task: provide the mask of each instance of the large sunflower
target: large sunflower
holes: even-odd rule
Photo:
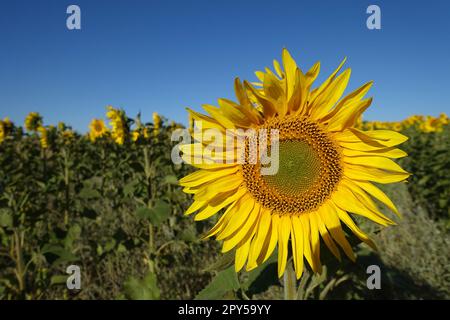
[[[205,151],[207,140],[182,146],[183,159],[201,169],[179,180],[185,192],[194,194],[194,201],[185,214],[197,212],[196,221],[209,218],[221,210],[226,210],[206,237],[215,236],[219,240],[223,240],[223,253],[235,248],[235,268],[238,272],[245,264],[248,271],[266,261],[278,245],[278,276],[282,276],[285,271],[290,244],[297,278],[301,278],[305,257],[314,272],[321,272],[320,249],[320,237],[336,258],[341,259],[339,246],[352,261],[356,258],[344,234],[341,222],[348,226],[356,236],[373,248],[374,244],[365,233],[360,230],[349,214],[357,214],[384,226],[395,223],[380,212],[372,197],[385,205],[398,215],[397,209],[392,202],[373,182],[385,184],[403,181],[410,175],[391,159],[406,156],[404,152],[394,147],[406,140],[405,136],[393,131],[383,130],[360,131],[354,125],[373,100],[363,98],[373,83],[369,82],[342,98],[350,76],[350,68],[338,74],[346,60],[316,89],[311,88],[319,72],[319,62],[304,74],[285,48],[282,53],[282,66],[274,60],[274,72],[267,68],[264,72],[255,72],[261,83],[235,82],[235,90],[238,103],[219,98],[219,108],[207,105],[203,106],[209,116],[189,110],[190,116],[196,121],[201,121],[203,131],[214,128],[227,135],[227,129],[265,129],[269,131],[277,129],[279,133],[279,169],[275,175],[261,175],[261,163],[239,162],[216,163],[191,161]],[[223,153],[216,152],[209,160],[223,157]],[[226,151],[226,157],[236,157],[238,153]]]

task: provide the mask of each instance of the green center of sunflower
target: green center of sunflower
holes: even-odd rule
[[[321,206],[331,195],[341,178],[342,172],[340,154],[337,146],[330,136],[317,124],[310,121],[306,118],[300,118],[296,116],[288,116],[284,118],[273,118],[263,125],[261,129],[271,130],[276,129],[279,133],[279,164],[277,173],[273,175],[261,175],[261,163],[254,164],[250,161],[242,165],[242,173],[247,188],[257,202],[263,206],[281,214],[297,215],[315,210]],[[250,155],[246,149],[246,158]]]
[[[315,150],[307,143],[303,141],[297,141],[282,141],[279,145],[279,167],[278,172],[274,175],[267,175],[261,176],[270,188],[271,187],[281,193],[292,196],[297,196],[309,190],[314,184],[319,176],[321,164],[319,156]]]

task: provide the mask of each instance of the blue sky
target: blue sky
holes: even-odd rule
[[[186,106],[198,109],[205,103],[214,104],[219,97],[234,98],[233,78],[255,80],[254,71],[271,65],[274,58],[280,59],[282,47],[288,48],[301,67],[306,69],[319,59],[322,63],[320,81],[335,68],[343,57],[348,56],[347,66],[352,67],[352,78],[348,88],[354,89],[368,80],[374,80],[374,88],[370,91],[375,100],[364,117],[370,120],[400,120],[412,114],[437,114],[450,111],[448,96],[450,88],[450,1],[305,1],[201,0],[171,1],[104,0],[39,1],[1,0],[0,5],[0,117],[10,116],[13,121],[21,124],[28,111],[38,111],[43,115],[46,125],[64,121],[81,131],[86,131],[90,120],[95,117],[104,117],[107,104],[124,108],[130,117],[141,111],[144,120],[150,121],[152,112],[156,111],[173,120],[187,123]],[[66,27],[66,7],[75,3],[81,7],[81,30],[70,31]],[[366,25],[366,9],[371,3],[381,6],[381,30],[367,30]]]

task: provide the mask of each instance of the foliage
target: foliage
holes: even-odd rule
[[[435,133],[421,134],[417,131],[410,128],[405,132],[411,139],[404,145],[404,149],[410,156],[402,160],[402,165],[405,169],[413,174],[409,180],[408,188],[416,204],[424,208],[431,214],[434,219],[439,218],[450,219],[450,125],[445,125],[441,133]]]
[[[30,129],[27,133],[7,120],[3,120],[0,147],[0,299],[251,299],[282,299],[283,280],[276,276],[276,253],[265,263],[253,271],[236,274],[233,267],[234,251],[222,255],[215,241],[198,240],[211,226],[210,222],[195,222],[184,214],[192,200],[180,190],[176,181],[191,170],[183,165],[174,165],[170,158],[173,142],[169,141],[171,132],[181,126],[155,115],[156,123],[142,123],[140,116],[130,120],[121,110],[109,109],[114,120],[115,135],[106,127],[100,127],[101,134],[80,135],[65,125],[44,126],[38,113],[28,120]],[[397,226],[381,231],[361,222],[368,232],[374,234],[380,250],[377,254],[362,245],[357,246],[357,264],[344,259],[341,263],[327,262],[322,275],[316,275],[306,268],[301,280],[297,282],[296,299],[450,298],[448,247],[450,241],[448,233],[450,184],[450,126],[439,123],[440,129],[424,133],[419,124],[401,128],[411,138],[404,146],[410,157],[401,160],[404,167],[413,174],[407,184],[398,185],[385,190],[398,206],[404,217]],[[372,291],[366,288],[366,267],[371,264],[379,264],[383,271],[383,289]],[[66,267],[71,264],[79,265],[82,273],[81,290],[73,291],[66,288]],[[328,261],[326,248],[322,251],[322,261]]]

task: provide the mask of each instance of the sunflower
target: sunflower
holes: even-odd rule
[[[93,119],[90,124],[89,127],[90,129],[89,133],[89,137],[92,142],[96,141],[99,138],[103,137],[108,133],[108,129],[102,119]]]
[[[49,132],[47,128],[43,126],[41,126],[37,128],[37,130],[40,134],[40,142],[42,149],[48,149],[50,144],[49,139]]]
[[[112,127],[111,135],[113,139],[116,143],[120,145],[124,144],[124,143],[128,136],[129,130],[125,113],[123,110],[116,109],[111,106],[108,106],[107,116],[110,120],[110,124]]]
[[[74,142],[75,138],[75,132],[70,129],[64,129],[66,130],[62,131],[62,136],[64,144],[70,144]]]
[[[37,131],[39,127],[41,127],[43,123],[42,121],[42,117],[39,113],[35,112],[30,112],[27,116],[25,120],[25,128],[29,131]]]
[[[133,130],[131,133],[131,138],[133,142],[135,142],[139,139],[140,135],[140,134],[139,130]]]
[[[1,143],[12,133],[14,126],[13,124],[8,117],[6,117],[2,120],[0,120],[0,143]]]
[[[304,74],[285,48],[282,53],[282,65],[274,60],[274,71],[255,72],[260,82],[254,83],[235,81],[236,103],[226,99],[218,99],[219,107],[203,105],[208,116],[188,109],[191,117],[202,124],[202,131],[213,128],[226,135],[231,135],[229,129],[256,129],[277,130],[279,137],[279,168],[275,175],[262,175],[260,170],[263,165],[259,159],[255,164],[246,158],[244,163],[218,161],[197,163],[192,160],[204,154],[207,141],[197,142],[181,146],[183,160],[200,169],[179,180],[185,191],[194,195],[194,201],[185,214],[197,213],[194,220],[206,219],[225,209],[218,221],[205,237],[215,236],[219,240],[223,240],[223,253],[235,249],[235,271],[240,271],[246,264],[246,270],[252,270],[267,260],[278,246],[278,276],[282,276],[285,270],[290,246],[297,279],[301,277],[305,259],[314,272],[321,272],[320,247],[321,239],[332,253],[340,260],[342,251],[350,260],[355,260],[355,256],[343,230],[342,222],[364,242],[375,249],[374,243],[355,223],[350,214],[363,216],[383,226],[395,224],[392,220],[381,213],[372,198],[376,199],[398,214],[395,204],[372,182],[384,184],[404,181],[410,175],[392,160],[407,155],[395,146],[405,141],[406,137],[397,132],[386,130],[363,131],[355,128],[356,122],[371,103],[371,98],[364,98],[373,82],[368,82],[346,96],[342,97],[350,76],[350,68],[339,74],[345,60],[319,87],[311,88],[319,73],[319,62]],[[210,160],[222,157],[224,153],[217,152]],[[236,151],[230,156],[227,149],[227,156],[236,160]],[[245,155],[248,150],[248,144],[244,144]]]
[[[160,131],[162,121],[161,118],[157,112],[153,112],[152,118],[153,116],[153,122],[154,128],[153,133],[155,137],[158,136],[158,135]]]

